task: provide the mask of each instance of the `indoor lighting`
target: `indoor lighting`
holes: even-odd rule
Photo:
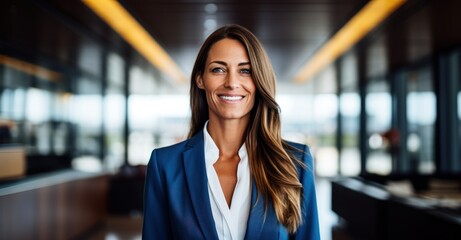
[[[166,52],[149,34],[117,1],[111,0],[83,0],[84,3],[98,15],[121,36],[152,64],[162,72],[181,83],[185,82],[185,76],[174,61]]]
[[[368,3],[343,27],[308,61],[294,77],[294,81],[300,83],[307,81],[325,67],[333,62],[341,55],[349,49],[384,20],[388,16],[403,4],[407,0],[373,0]]]
[[[25,73],[42,79],[54,81],[57,81],[61,79],[61,74],[59,73],[34,64],[23,61],[15,58],[0,54],[0,65],[4,65],[8,67]]]

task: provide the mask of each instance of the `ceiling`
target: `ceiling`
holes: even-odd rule
[[[260,0],[234,1],[229,0],[215,1],[194,0],[152,1],[145,0],[133,1],[125,0],[121,2],[128,11],[132,13],[151,34],[171,55],[187,75],[191,71],[198,49],[208,34],[218,27],[227,24],[235,23],[246,27],[253,31],[262,42],[270,57],[280,81],[288,81],[305,61],[338,29],[364,4],[364,0],[333,0],[329,1],[309,0],[305,1],[299,0],[280,0],[264,1]]]
[[[265,1],[259,0],[224,0],[218,1],[196,0],[122,0],[120,2],[170,55],[175,60],[186,76],[190,74],[199,47],[209,33],[219,26],[234,23],[245,26],[255,33],[266,49],[276,71],[279,81],[289,81],[297,71],[316,50],[320,47],[367,2],[363,0],[274,0]],[[4,32],[16,45],[26,44],[27,39],[34,39],[36,47],[49,56],[56,56],[70,62],[78,53],[79,46],[95,40],[126,51],[132,51],[125,42],[80,1],[62,1],[56,0],[44,1],[16,1],[9,0],[1,2],[5,7],[3,11],[9,9],[9,14],[4,15],[7,21],[15,23]]]
[[[319,48],[369,1],[363,0],[219,0],[214,1],[202,0],[120,0],[119,2],[127,9],[176,62],[185,75],[189,75],[200,45],[212,30],[223,25],[233,23],[243,25],[255,33],[266,49],[274,67],[280,84],[290,86],[286,92],[294,92],[301,87],[292,83],[293,76]],[[83,64],[84,70],[90,74],[97,75],[101,74],[101,63],[96,60],[104,49],[116,52],[133,63],[148,68],[154,68],[130,47],[127,43],[81,1],[41,0],[2,0],[0,4],[0,51],[58,71],[66,71],[66,66],[79,66],[79,57],[85,50],[90,56]],[[454,31],[448,27],[438,27],[450,22],[450,26],[457,27],[461,21],[452,21],[460,18],[455,10],[460,4],[454,0],[445,0],[451,4],[436,4],[435,1],[409,0],[403,8],[418,8],[409,15],[401,16],[395,21],[400,21],[374,37],[368,51],[370,55],[368,65],[381,71],[388,71],[383,65],[396,66],[431,54],[435,45],[442,49],[460,42],[460,31]],[[326,73],[323,86],[331,86],[335,79]],[[175,84],[167,79],[159,80]]]

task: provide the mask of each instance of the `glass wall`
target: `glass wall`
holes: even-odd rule
[[[338,162],[338,151],[336,147],[337,116],[338,108],[338,98],[336,94],[318,94],[314,96],[313,103],[313,111],[312,113],[314,117],[312,123],[312,130],[310,133],[315,141],[315,157],[317,158],[316,169],[319,176],[333,176],[337,175],[339,166]]]
[[[76,140],[74,154],[76,158],[73,163],[75,167],[79,169],[97,171],[102,170],[102,164],[101,160],[102,148],[101,142],[102,134],[102,119],[103,109],[102,84],[100,79],[82,76],[77,78],[75,81],[77,86],[71,101],[71,119],[72,123],[75,127]]]
[[[454,91],[457,91],[457,96],[456,94],[457,102],[456,100],[457,106],[457,112],[456,116],[457,116],[456,120],[458,128],[457,129],[456,136],[455,138],[457,139],[458,143],[456,147],[458,150],[456,156],[453,158],[455,162],[454,161],[452,169],[457,173],[461,173],[461,53],[459,50],[454,53],[453,62],[452,64],[453,66],[452,80],[457,86],[456,90]]]
[[[319,176],[333,176],[337,174],[338,168],[338,160],[337,151],[335,147],[335,135],[337,127],[336,123],[337,97],[335,94],[319,94],[314,96],[306,94],[281,94],[277,96],[277,101],[281,109],[282,133],[282,137],[287,140],[308,144],[314,157],[316,171]]]
[[[128,111],[130,132],[129,134],[128,157],[128,162],[133,165],[142,164],[147,164],[151,151],[155,148],[173,144],[185,139],[188,132],[190,112],[189,107],[189,98],[187,94],[187,90],[171,89],[173,86],[166,82],[159,83],[156,76],[158,73],[151,69],[147,70],[137,66],[133,66],[130,70],[130,94],[128,100],[129,113]]]
[[[64,168],[74,167],[81,170],[90,171],[110,170],[114,171],[124,162],[124,139],[125,107],[126,101],[124,93],[124,60],[119,56],[112,53],[107,56],[107,83],[104,91],[101,65],[90,65],[82,60],[82,71],[75,71],[72,78],[60,72],[60,79],[48,79],[37,76],[15,67],[0,65],[0,145],[13,144],[25,149],[27,161],[27,173],[32,174]],[[19,61],[26,65],[32,65],[21,60],[5,56],[6,60]]]
[[[9,57],[3,56],[11,65],[5,64],[0,67],[0,145],[6,146],[10,145],[24,149],[26,156],[27,166],[26,173],[32,174],[69,167],[71,159],[72,149],[70,142],[71,138],[72,127],[69,122],[69,97],[70,95],[63,79],[52,79],[42,78],[26,73],[12,63],[20,62],[25,65],[29,64],[20,60]]]
[[[338,127],[337,123],[338,111],[338,102],[336,78],[336,72],[334,68],[329,66],[318,75],[312,79],[304,86],[297,86],[292,92],[300,92],[300,94],[286,94],[278,96],[278,101],[282,111],[282,133],[285,138],[308,144],[314,158],[316,175],[321,176],[336,176],[339,168],[339,161],[338,150],[336,146],[336,140]]]
[[[392,158],[396,157],[394,149],[395,145],[392,141],[392,137],[388,137],[393,134],[394,129],[391,129],[392,101],[389,84],[386,79],[376,79],[368,81],[367,90],[367,94],[365,98],[366,104],[366,112],[367,128],[366,132],[368,138],[366,168],[366,172],[382,175],[390,174],[392,170]]]
[[[437,92],[437,113],[445,112],[444,118],[437,116],[437,129],[441,134],[443,136],[438,139],[434,138],[433,145],[437,146],[435,155],[436,157],[435,162],[437,173],[452,175],[459,175],[461,172],[461,69],[461,50],[458,48],[440,57],[441,64],[442,66],[439,75],[433,74],[441,79],[435,78],[437,83],[442,83]]]
[[[436,97],[433,89],[431,68],[427,66],[420,69],[412,71],[408,71],[406,75],[407,91],[406,95],[407,123],[406,149],[407,153],[407,161],[410,172],[414,172],[422,174],[429,174],[435,172],[434,151],[434,138],[436,114]]]
[[[125,147],[124,138],[124,131],[126,110],[125,85],[125,62],[120,56],[114,53],[109,53],[107,56],[107,79],[104,100],[104,134],[105,132],[104,140],[105,152],[104,161],[105,169],[112,171],[116,171],[124,162]]]
[[[360,158],[361,158],[359,145],[360,125],[360,96],[358,92],[357,58],[353,51],[343,57],[338,64],[339,76],[339,84],[340,88],[339,95],[339,112],[338,112],[340,119],[339,123],[340,127],[339,146],[340,146],[339,159],[340,164],[339,169],[339,174],[349,176],[354,176],[359,174],[361,170]]]
[[[339,114],[341,114],[341,128],[342,134],[340,139],[341,143],[340,160],[340,175],[353,176],[360,174],[360,160],[359,139],[360,123],[359,125],[360,109],[360,96],[356,91],[350,90],[352,91],[345,91],[341,94],[339,99],[340,103],[340,107]]]
[[[19,144],[23,145],[27,142],[30,142],[26,136],[25,125],[26,127],[26,98],[29,86],[32,78],[26,74],[3,65],[0,65],[0,116],[1,138],[1,144]]]

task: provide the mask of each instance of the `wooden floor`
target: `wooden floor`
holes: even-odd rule
[[[136,215],[135,217],[123,216],[109,216],[104,224],[98,228],[88,237],[82,239],[95,240],[141,240],[142,224],[142,216]],[[337,217],[331,210],[331,182],[327,179],[317,179],[316,181],[318,206],[319,214],[321,236],[323,240],[331,240],[331,228],[337,222]]]
[[[88,237],[84,237],[83,239],[92,240],[141,240],[142,222],[142,217],[140,216],[133,217],[125,216],[109,216],[104,224],[98,228]]]

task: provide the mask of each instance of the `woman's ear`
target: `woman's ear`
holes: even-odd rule
[[[204,89],[203,79],[201,75],[202,74],[197,74],[196,79],[196,85],[199,87],[197,88]]]

